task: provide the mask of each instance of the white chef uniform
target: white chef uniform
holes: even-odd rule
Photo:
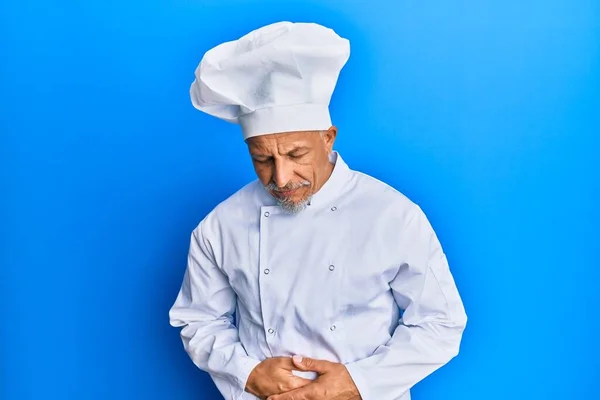
[[[170,324],[180,328],[185,349],[198,367],[209,374],[226,400],[256,399],[244,390],[250,371],[268,357],[299,355],[344,363],[364,400],[410,400],[410,388],[457,355],[467,318],[440,242],[422,210],[397,190],[374,178],[350,168],[335,150],[329,157],[334,166],[332,174],[304,211],[294,214],[284,211],[258,180],[247,185],[213,209],[199,224],[191,236],[188,263],[180,291],[170,312]],[[223,52],[211,62],[218,67],[207,74],[225,74],[217,79],[212,76],[204,80],[205,67],[199,66],[191,92],[195,107],[241,125],[245,137],[291,130],[327,129],[329,96],[314,88],[309,72],[302,72],[304,79],[287,85],[287,89],[308,80],[310,88],[292,102],[279,107],[285,98],[285,79],[257,96],[272,103],[268,106],[225,79],[231,67],[235,77],[245,64],[256,65],[281,57],[268,68],[285,69],[284,57],[260,53],[252,45],[230,42],[234,52]],[[333,91],[335,80],[348,55],[347,42],[325,28],[312,24],[279,23],[265,27],[244,37],[259,48],[284,38],[275,52],[283,52],[293,60],[294,68],[304,65],[301,57],[312,54],[313,64],[322,56],[329,65],[329,90]],[[289,112],[289,107],[315,111],[303,120]],[[327,75],[327,68],[312,68],[313,73]],[[325,36],[307,44],[313,32]],[[286,71],[295,79],[299,74],[290,67]],[[232,59],[241,55],[247,60],[236,64]],[[338,50],[321,51],[320,45]],[[291,31],[298,35],[293,41],[288,36]],[[203,62],[215,55],[209,51]],[[267,114],[253,115],[267,109]]]

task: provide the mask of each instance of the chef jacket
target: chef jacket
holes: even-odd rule
[[[363,400],[410,400],[410,388],[457,355],[467,317],[445,255],[433,229],[420,207],[392,187],[363,173],[350,169],[339,153],[334,151],[329,158],[334,165],[333,173],[303,211],[293,214],[280,208],[258,180],[247,185],[214,208],[192,232],[187,266],[179,293],[170,311],[170,324],[180,328],[184,347],[196,366],[208,373],[226,400],[257,399],[244,390],[250,373],[261,361],[271,357],[298,355],[344,363]]]

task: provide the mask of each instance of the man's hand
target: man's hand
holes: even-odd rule
[[[293,364],[301,371],[315,371],[319,375],[315,381],[301,388],[277,395],[269,396],[267,400],[361,400],[360,395],[347,369],[343,364],[326,361],[293,356]]]
[[[300,388],[313,381],[306,379],[291,374],[293,370],[299,370],[294,365],[291,357],[275,357],[266,359],[259,364],[253,369],[248,378],[245,390],[248,392],[261,399],[265,399],[270,396],[286,392]]]

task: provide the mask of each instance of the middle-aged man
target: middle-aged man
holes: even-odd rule
[[[225,399],[317,400],[321,399],[410,400],[410,388],[457,355],[467,318],[442,248],[423,211],[397,190],[378,180],[351,169],[333,147],[338,131],[332,124],[328,108],[340,72],[350,56],[349,42],[329,29],[316,24],[280,22],[260,28],[235,41],[224,43],[207,52],[198,66],[191,89],[192,102],[198,110],[240,125],[258,178],[215,207],[193,230],[184,281],[169,316],[172,325],[180,328],[184,347],[196,366],[209,373]]]

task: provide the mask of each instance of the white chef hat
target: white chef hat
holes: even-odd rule
[[[339,36],[331,29],[312,23],[277,22],[255,30],[234,41],[226,42],[213,48],[206,53],[195,71],[195,79],[190,88],[190,95],[194,108],[229,122],[240,124],[244,138],[267,134],[294,131],[327,130],[332,125],[329,110],[329,103],[341,70],[349,58],[350,48],[349,41]]]

